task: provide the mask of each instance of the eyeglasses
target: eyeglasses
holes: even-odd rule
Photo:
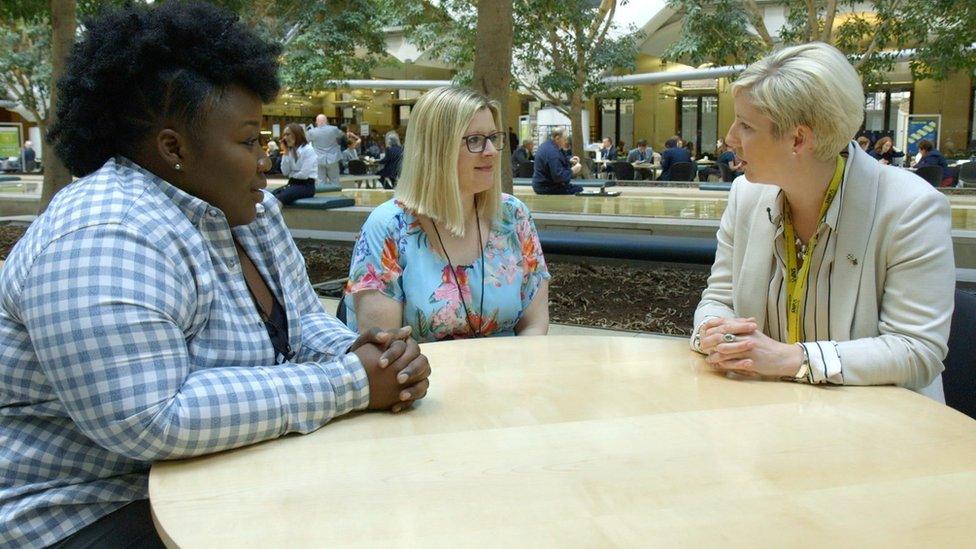
[[[467,149],[470,153],[477,154],[483,153],[489,140],[497,151],[503,146],[505,134],[501,132],[496,132],[490,135],[475,134],[463,137]]]

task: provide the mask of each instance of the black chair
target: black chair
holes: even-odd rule
[[[534,162],[530,161],[519,163],[516,168],[515,173],[515,177],[522,178],[529,178],[533,177],[534,173]]]
[[[678,162],[671,165],[670,170],[670,181],[693,181],[698,172],[695,164],[690,162]]]
[[[944,172],[943,181],[947,178],[951,178],[950,186],[954,187],[958,185],[959,179],[960,166],[949,166]]]
[[[955,304],[948,343],[948,354],[943,362],[945,369],[942,375],[943,385],[947,405],[971,417],[976,419],[976,295],[960,290],[955,291]]]
[[[635,180],[635,169],[631,163],[624,161],[615,161],[610,164],[616,180]]]
[[[723,162],[719,161],[718,164],[721,176],[721,182],[731,182],[735,179],[736,174],[729,166],[727,162]]]
[[[364,175],[368,174],[368,168],[366,164],[363,160],[357,159],[353,159],[348,162],[348,173],[351,175]]]
[[[941,166],[924,166],[919,168],[915,171],[916,175],[924,179],[934,187],[939,187],[942,181],[943,169]]]
[[[974,160],[961,165],[959,171],[959,179],[962,183],[962,187],[976,187],[976,160]]]
[[[335,314],[336,318],[345,324],[346,322],[346,309],[344,300],[346,295],[342,295],[339,300]]]

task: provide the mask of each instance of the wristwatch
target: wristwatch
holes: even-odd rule
[[[796,374],[792,377],[794,381],[800,382],[813,383],[811,372],[809,357],[806,347],[801,343],[795,343],[802,349],[802,359],[800,367]]]

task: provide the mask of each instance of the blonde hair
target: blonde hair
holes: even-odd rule
[[[408,126],[401,173],[394,197],[415,213],[439,222],[457,236],[464,236],[465,231],[457,167],[463,136],[475,114],[483,109],[490,109],[496,129],[501,128],[499,104],[482,94],[467,88],[448,86],[430,90],[419,99],[412,110]],[[492,220],[497,214],[501,198],[500,154],[496,157],[492,188],[475,195],[476,206],[482,216]]]
[[[800,125],[809,127],[814,133],[814,155],[820,160],[828,160],[837,156],[849,143],[862,124],[864,113],[864,95],[861,80],[853,66],[839,50],[823,42],[814,42],[778,50],[749,66],[732,86],[733,97],[744,92],[756,108],[771,120],[774,135],[778,137]]]

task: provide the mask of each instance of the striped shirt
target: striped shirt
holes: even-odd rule
[[[832,238],[839,218],[840,206],[843,202],[844,184],[840,185],[837,195],[829,207],[823,220],[816,231],[817,243],[810,256],[805,296],[800,316],[801,333],[800,338],[810,360],[811,372],[815,383],[843,383],[843,371],[839,356],[829,330],[830,308],[829,304],[831,275],[836,251],[836,239]],[[788,341],[786,243],[784,233],[783,215],[778,215],[778,226],[774,241],[775,249],[772,276],[768,286],[765,334],[777,341]],[[778,211],[783,213],[785,206],[785,195],[781,189],[777,196]]]
[[[314,431],[332,418],[368,405],[368,379],[356,355],[345,352],[357,336],[324,310],[309,284],[304,262],[282,220],[277,200],[267,193],[254,222],[231,230],[222,211],[184,192],[121,157],[63,189],[12,250],[0,274],[0,422],[0,546],[38,547],[52,544],[130,502],[146,498],[149,465],[156,460],[189,457],[252,444],[288,433]],[[243,279],[234,240],[240,242],[287,313],[292,362],[277,365],[274,350]]]

